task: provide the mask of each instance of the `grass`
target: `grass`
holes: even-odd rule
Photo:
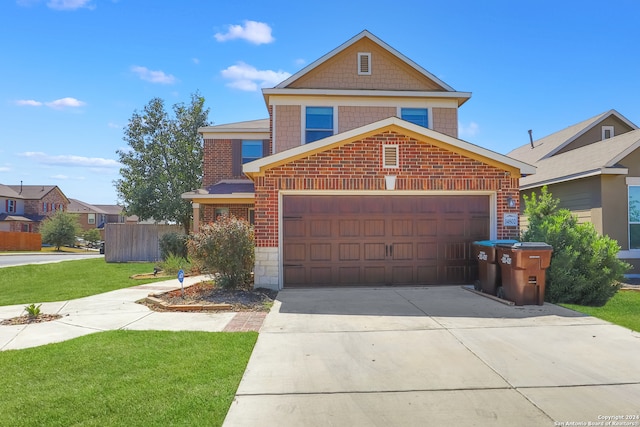
[[[68,300],[152,282],[165,279],[155,279],[135,280],[128,278],[134,274],[153,272],[154,263],[107,263],[101,258],[95,258],[57,263],[30,265],[0,268],[0,306]]]
[[[231,404],[258,335],[254,332],[229,333],[136,331],[119,330],[89,335],[65,342],[29,349],[0,352],[0,372],[12,374],[0,376],[0,412],[2,425],[21,426],[168,426],[220,426]]]
[[[602,307],[593,307],[570,304],[560,304],[564,307],[590,315],[633,330],[640,333],[640,292],[631,290],[621,290]]]

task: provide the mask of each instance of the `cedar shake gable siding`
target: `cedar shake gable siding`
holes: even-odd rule
[[[279,246],[278,233],[278,196],[280,190],[305,190],[356,191],[362,194],[374,190],[385,190],[384,175],[397,175],[396,191],[445,192],[472,191],[495,192],[497,208],[497,239],[518,238],[518,227],[503,227],[502,220],[504,213],[518,213],[518,176],[507,171],[431,143],[428,138],[420,141],[396,132],[387,131],[268,169],[255,177],[256,199],[256,247],[275,247]],[[398,144],[400,148],[400,168],[390,169],[382,167],[382,144]],[[508,196],[516,200],[516,207],[506,208]]]

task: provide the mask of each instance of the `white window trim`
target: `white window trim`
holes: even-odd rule
[[[627,207],[626,213],[627,217],[626,223],[627,223],[627,251],[619,251],[618,258],[624,258],[623,254],[627,254],[626,258],[640,258],[640,248],[636,248],[632,249],[631,244],[630,226],[631,224],[629,216],[629,186],[640,186],[640,177],[626,177],[625,181],[627,186],[627,197],[626,201]]]
[[[602,126],[602,140],[609,139],[614,137],[614,126]],[[610,135],[610,137],[608,138],[605,137],[606,131],[609,131]]]
[[[371,75],[372,63],[372,56],[370,52],[358,52],[357,57],[358,58],[357,65],[357,74],[360,75]],[[361,70],[362,58],[366,58],[364,57],[368,58],[368,72],[362,72]]]
[[[400,167],[399,164],[400,161],[399,156],[399,145],[395,144],[382,144],[382,165],[384,169],[396,169]],[[386,158],[386,149],[388,148],[395,148],[396,154],[396,161],[395,165],[387,165]]]
[[[301,105],[301,124],[302,122],[301,131],[301,145],[306,145],[306,107],[331,107],[333,114],[333,135],[336,135],[338,132],[338,106],[333,104],[321,103],[323,104],[307,104]]]

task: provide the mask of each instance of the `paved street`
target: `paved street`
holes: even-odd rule
[[[4,267],[21,265],[34,264],[50,263],[73,260],[104,257],[105,256],[95,252],[86,252],[88,253],[69,254],[71,253],[57,254],[50,253],[24,254],[0,254],[0,268]]]

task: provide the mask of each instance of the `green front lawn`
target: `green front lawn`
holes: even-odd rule
[[[0,424],[14,426],[217,426],[221,425],[231,404],[258,335],[254,332],[237,333],[132,331],[119,330],[89,335],[65,342],[27,349],[0,352],[0,385],[2,396],[0,400]]]
[[[640,333],[640,291],[626,290],[621,290],[602,307],[592,307],[569,304],[560,304],[563,306],[573,310],[577,311],[626,327]]]
[[[107,263],[101,258],[67,261],[58,263],[29,265],[0,268],[0,305],[11,305],[59,301],[78,298],[166,279],[133,280],[128,277],[136,274],[153,272],[154,263]]]

